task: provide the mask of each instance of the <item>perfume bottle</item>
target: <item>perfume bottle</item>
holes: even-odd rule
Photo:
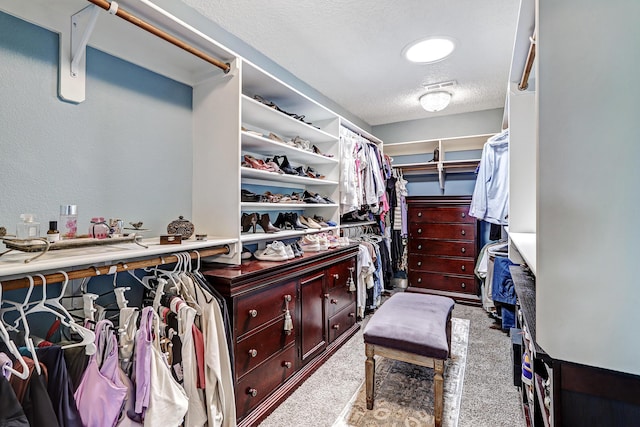
[[[60,229],[60,234],[62,238],[75,238],[77,233],[77,205],[60,205],[60,218],[59,223]]]
[[[17,223],[16,236],[19,239],[31,239],[40,237],[40,224],[35,221],[35,215],[31,214],[21,214],[20,217],[23,222]]]

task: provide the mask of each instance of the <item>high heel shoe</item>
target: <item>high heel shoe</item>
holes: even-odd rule
[[[281,212],[280,211],[276,220],[273,224],[276,227],[280,229],[288,229],[287,225],[288,225],[292,228],[293,228],[289,222],[285,220],[285,215]]]
[[[270,220],[270,218],[268,214],[263,214],[258,222],[258,225],[263,229],[265,233],[274,233],[280,231],[278,228],[274,227]]]
[[[283,156],[274,156],[273,160],[285,174],[294,175],[298,175],[298,173],[291,165],[288,160],[286,156],[282,155]]]
[[[309,228],[309,227],[303,224],[300,220],[297,213],[291,212],[284,215],[287,215],[286,219],[290,222],[294,229],[299,230],[304,230]]]
[[[241,219],[242,232],[248,232],[252,227],[253,229],[253,233],[255,233],[256,229],[256,225],[258,222],[258,214],[256,213],[246,214],[248,213],[243,213]]]
[[[312,145],[312,151],[316,154],[321,155],[327,157],[333,157],[333,154],[322,153],[319,148],[315,145]]]

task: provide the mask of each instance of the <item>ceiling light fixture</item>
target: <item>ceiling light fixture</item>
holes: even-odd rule
[[[423,39],[413,43],[406,47],[403,52],[407,60],[417,63],[430,63],[439,61],[445,58],[451,54],[455,48],[455,44],[453,40],[445,37],[433,37],[431,38]]]
[[[445,91],[431,91],[433,92],[428,92],[419,98],[420,103],[423,109],[429,112],[437,112],[442,110],[446,108],[449,104],[452,97],[452,93]]]

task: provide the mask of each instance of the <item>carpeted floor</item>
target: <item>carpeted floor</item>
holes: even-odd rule
[[[519,427],[524,425],[517,388],[512,385],[512,366],[510,350],[510,339],[504,332],[491,328],[494,322],[482,308],[456,304],[453,317],[470,320],[469,339],[460,413],[458,427]],[[364,347],[361,330],[339,350],[262,423],[260,427],[329,427],[333,425],[364,379]]]

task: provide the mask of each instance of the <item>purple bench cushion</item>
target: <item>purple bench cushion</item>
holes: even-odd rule
[[[447,321],[454,306],[454,301],[450,298],[434,295],[402,292],[394,294],[376,311],[367,324],[363,333],[365,343],[381,346],[424,356],[444,359],[448,358],[449,350],[446,329]]]

